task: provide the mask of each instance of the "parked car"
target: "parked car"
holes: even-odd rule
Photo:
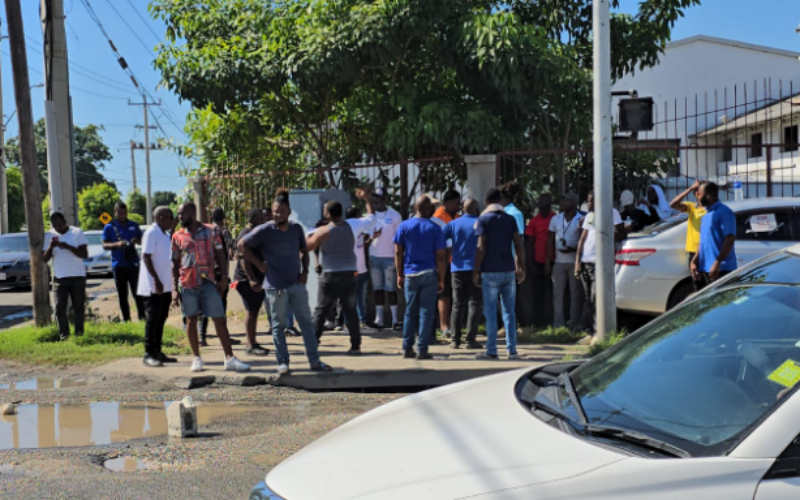
[[[786,500],[800,498],[800,296],[800,245],[749,265],[674,308],[591,360],[569,362],[508,372],[448,386],[406,397],[364,414],[314,442],[273,469],[251,493],[250,499],[295,500],[442,500],[459,499],[500,500],[668,500]]]
[[[30,263],[30,255],[27,234],[23,232],[3,235],[0,235],[0,289],[4,289],[30,286],[31,282]],[[49,244],[50,236],[45,234],[45,247]]]
[[[102,237],[103,231],[98,230],[84,232],[89,244],[88,249],[88,258],[84,262],[88,275],[108,275],[112,273],[112,268],[111,251],[103,249],[102,242]]]
[[[686,259],[685,246],[687,223],[685,214],[681,214],[647,227],[639,234],[631,234],[617,254],[616,279],[616,301],[618,309],[635,313],[660,314],[674,307],[694,292]],[[735,249],[740,267],[774,251],[800,242],[800,198],[764,198],[732,202],[724,202],[736,213],[737,229]],[[768,227],[763,224],[752,225],[758,215],[760,221],[768,220],[774,222],[774,229],[764,231]]]

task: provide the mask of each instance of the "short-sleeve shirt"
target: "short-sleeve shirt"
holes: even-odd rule
[[[497,272],[514,272],[516,268],[514,257],[512,251],[514,234],[520,233],[518,224],[514,217],[505,212],[493,211],[481,215],[476,222],[476,236],[485,238],[485,252],[480,271],[484,273]]]
[[[437,251],[445,249],[446,247],[442,230],[438,225],[429,219],[414,217],[402,223],[395,234],[394,243],[399,246],[404,248],[404,275],[412,276],[437,269]]]
[[[272,221],[255,228],[243,238],[244,243],[250,247],[258,250],[267,264],[267,273],[262,284],[265,289],[280,290],[288,289],[298,283],[301,273],[300,253],[307,248],[306,236],[301,225],[292,221],[287,222],[288,226],[287,231],[283,231]]]
[[[79,277],[86,277],[86,268],[82,259],[77,256],[70,250],[54,247],[52,255],[54,277],[58,279],[62,278]],[[58,237],[59,241],[76,248],[83,246],[88,246],[88,242],[83,232],[80,228],[70,226],[68,230],[65,234],[58,233],[54,228],[49,231],[54,237]]]
[[[138,224],[129,219],[124,225],[115,220],[113,220],[103,228],[102,240],[109,243],[119,242],[118,232],[122,239],[129,242],[135,239],[141,240],[143,236],[143,232]],[[125,259],[125,249],[111,249],[112,264],[112,268],[133,266],[138,265],[139,261],[138,255],[132,262]]]
[[[730,235],[736,235],[736,217],[732,210],[718,201],[706,209],[706,215],[701,218],[700,244],[698,262],[699,269],[704,272],[710,272],[712,266],[718,257],[726,237]],[[720,263],[720,271],[733,271],[737,269],[737,259],[734,247],[725,260]]]
[[[587,231],[587,237],[584,243],[583,252],[581,259],[582,262],[591,263],[595,263],[597,258],[596,249],[595,212],[591,212],[581,219],[581,228]],[[616,226],[623,223],[620,214],[616,209],[613,209],[613,225]]]
[[[204,280],[215,283],[215,251],[224,249],[217,227],[203,223],[193,236],[185,227],[177,231],[172,235],[172,261],[180,260],[180,286],[184,289],[191,289],[200,287]]]
[[[161,282],[163,287],[163,293],[172,292],[172,283],[171,240],[169,235],[162,230],[157,224],[153,224],[144,233],[142,240],[142,251],[143,255],[150,255],[151,260],[155,271]],[[139,277],[137,288],[137,293],[139,296],[146,297],[156,294],[155,280],[145,265],[140,266]]]
[[[236,256],[237,260],[234,272],[233,279],[238,282],[244,281],[248,281],[247,275],[243,267],[242,261],[243,257],[237,250]],[[248,223],[236,238],[236,243],[237,243],[250,233],[254,228],[254,226]],[[259,282],[263,281],[263,275],[257,269],[253,269]],[[262,259],[260,252],[257,248],[252,248],[252,251],[258,259]]]
[[[504,209],[507,214],[513,217],[517,225],[518,231],[521,236],[525,233],[525,228],[524,215],[512,202],[504,208]]]
[[[377,223],[377,220],[373,213],[359,219],[347,219],[348,224],[350,225],[354,233],[355,239],[354,251],[356,255],[357,263],[357,270],[358,274],[363,274],[368,272],[364,248],[364,242],[367,234],[371,233]]]
[[[581,220],[583,215],[578,211],[571,220],[567,221],[563,212],[552,217],[550,221],[549,232],[554,233],[555,237],[555,263],[575,264],[575,250],[579,243],[581,232]],[[574,249],[572,253],[565,253],[559,250],[565,250],[568,248]]]
[[[541,214],[534,216],[530,221],[525,231],[526,236],[533,238],[533,262],[540,263],[545,263],[547,259],[547,247],[549,236],[550,224],[555,214],[550,212],[544,215]]]
[[[683,205],[688,215],[688,221],[686,243],[685,250],[690,253],[695,253],[699,250],[700,239],[701,221],[707,210],[703,207],[691,202],[684,202]]]
[[[452,253],[451,272],[468,271],[474,270],[474,262],[477,245],[477,236],[475,226],[478,217],[467,214],[447,224],[444,231],[444,239],[452,241]]]
[[[395,210],[390,207],[384,212],[375,213],[376,221],[375,231],[381,230],[381,234],[378,238],[374,239],[370,247],[370,256],[381,258],[394,258],[395,253],[394,248],[394,239],[397,231],[403,220],[401,215]]]

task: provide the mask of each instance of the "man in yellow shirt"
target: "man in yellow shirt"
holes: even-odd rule
[[[675,209],[688,214],[687,234],[686,241],[687,266],[690,266],[693,259],[699,248],[700,238],[701,219],[706,213],[705,208],[698,202],[682,201],[691,194],[694,194],[696,199],[696,194],[700,186],[708,182],[697,180],[685,191],[674,198],[670,204],[671,208]],[[696,291],[703,287],[703,281],[698,282],[693,279],[693,284]]]

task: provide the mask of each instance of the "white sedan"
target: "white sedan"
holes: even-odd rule
[[[686,215],[682,214],[648,227],[640,234],[633,234],[624,243],[623,249],[617,253],[616,280],[616,301],[618,309],[637,313],[660,314],[673,307],[694,292],[687,261],[685,247],[687,225]],[[736,213],[737,229],[735,249],[740,267],[760,257],[800,241],[800,222],[798,218],[800,207],[800,198],[764,198],[746,200],[738,202],[724,202]]]
[[[607,351],[586,362],[565,363],[490,376],[413,395],[373,410],[333,431],[277,466],[251,493],[250,499],[297,500],[571,500],[578,499],[601,500],[795,500],[800,498],[800,334],[800,249],[800,245],[748,266],[658,318]]]
[[[88,275],[110,275],[112,272],[112,267],[111,252],[102,248],[102,235],[103,231],[93,230],[84,233],[89,244],[87,249],[88,251],[88,256],[84,261],[86,269]]]

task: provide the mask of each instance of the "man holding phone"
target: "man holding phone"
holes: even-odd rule
[[[111,252],[112,264],[112,270],[122,316],[125,322],[131,321],[131,316],[128,291],[133,295],[137,309],[138,319],[142,322],[145,318],[145,307],[142,298],[137,295],[140,259],[135,245],[141,243],[143,233],[138,224],[128,218],[128,210],[125,202],[119,201],[114,206],[115,219],[104,227],[102,238],[103,248]]]

